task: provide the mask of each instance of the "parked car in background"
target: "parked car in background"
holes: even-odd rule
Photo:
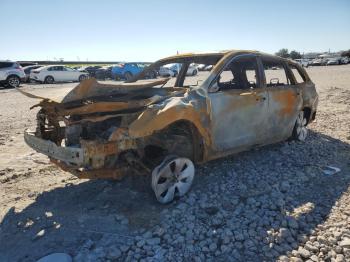
[[[309,61],[308,59],[296,59],[294,60],[300,64],[300,65],[304,67],[308,67],[310,62]]]
[[[96,77],[96,71],[100,69],[101,68],[103,67],[101,66],[85,66],[87,67],[82,67],[79,69],[77,70],[82,72],[86,72],[88,73],[90,77]]]
[[[213,65],[207,65],[204,69],[204,71],[211,71],[213,67]]]
[[[30,75],[30,79],[31,79],[38,82],[52,84],[50,83],[58,82],[81,81],[85,80],[89,77],[88,73],[72,69],[72,68],[60,65],[51,65],[47,66],[44,66],[37,69],[31,71]]]
[[[165,77],[174,77],[178,75],[176,74],[178,74],[176,70],[172,70],[171,68],[165,66],[161,66],[163,67],[160,67],[159,71],[158,71],[160,76]]]
[[[316,59],[312,60],[312,61],[310,65],[315,66],[319,66],[326,65],[327,61],[327,59]]]
[[[150,64],[144,63],[121,63],[112,67],[111,74],[113,79],[118,80],[122,79],[127,80],[129,80],[134,76],[138,74],[142,71],[143,71],[145,67],[149,65]],[[147,78],[156,78],[157,74],[157,72],[156,71],[152,71],[148,73]]]
[[[12,87],[14,88],[19,86],[21,82],[25,81],[25,74],[23,69],[17,62],[7,61],[0,61],[0,85],[7,87]]]
[[[340,61],[341,61],[341,64],[348,64],[350,61],[348,57],[342,57]]]
[[[112,77],[112,70],[113,66],[104,66],[100,68],[98,68],[95,72],[95,78],[100,80],[111,79]]]
[[[197,66],[194,64],[190,64],[187,70],[186,76],[187,74],[187,76],[192,75],[192,76],[197,75],[198,71]],[[183,64],[176,63],[167,65],[165,66],[168,67],[173,71],[175,72],[175,76],[180,72],[182,65]]]
[[[205,64],[198,64],[197,67],[198,71],[204,71],[204,70],[206,66]]]
[[[342,59],[339,58],[332,58],[328,59],[328,60],[326,64],[327,65],[339,65],[340,64],[340,60]]]
[[[31,66],[27,66],[23,68],[23,69],[25,73],[25,80],[23,81],[27,82],[30,82],[30,73],[31,71],[39,68],[43,66],[44,65],[29,65]]]

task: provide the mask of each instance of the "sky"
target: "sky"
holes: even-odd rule
[[[0,59],[21,60],[54,60],[59,59],[79,61],[152,61],[178,53],[215,51],[231,49],[252,49],[273,54],[283,47],[301,52],[320,51],[334,51],[350,49],[350,0],[278,0],[255,0],[211,0],[177,0],[173,1],[159,0],[51,0],[0,0]]]

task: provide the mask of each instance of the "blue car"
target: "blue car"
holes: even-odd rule
[[[111,72],[112,74],[112,79],[119,80],[121,79],[128,80],[142,71],[149,64],[137,63],[121,63],[113,67]],[[147,76],[147,78],[156,78],[157,74],[156,72],[150,72]]]

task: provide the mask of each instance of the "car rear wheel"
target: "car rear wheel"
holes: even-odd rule
[[[307,123],[307,119],[305,118],[304,111],[300,111],[297,118],[293,131],[292,135],[292,139],[299,141],[305,141],[306,138],[308,134]]]
[[[154,191],[157,199],[160,203],[165,204],[171,202],[176,196],[180,197],[186,194],[189,190],[192,184],[195,173],[194,165],[191,160],[187,158],[183,158],[175,156],[167,156],[161,164],[154,169],[152,173],[152,188]]]
[[[8,77],[6,82],[9,87],[15,88],[19,86],[20,84],[20,78],[18,76],[12,75]]]
[[[80,75],[79,78],[79,82],[81,82],[87,79],[87,76],[85,75]]]
[[[44,81],[44,83],[49,84],[55,83],[54,82],[54,78],[51,76],[47,76]]]
[[[132,78],[132,74],[130,72],[126,72],[124,76],[126,80],[130,80]]]

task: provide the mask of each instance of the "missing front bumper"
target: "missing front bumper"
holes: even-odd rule
[[[51,158],[58,160],[63,161],[72,165],[83,166],[84,162],[84,149],[80,148],[66,147],[62,147],[55,144],[54,142],[40,138],[36,137],[34,133],[28,130],[25,130],[24,135],[24,139],[27,144],[32,148],[38,152],[46,155]]]

